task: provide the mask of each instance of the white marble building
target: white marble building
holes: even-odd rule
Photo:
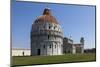
[[[30,49],[26,49],[16,48],[12,48],[12,56],[30,56]]]
[[[63,40],[63,53],[66,54],[70,53],[73,54],[79,53],[83,54],[84,52],[84,37],[81,37],[80,39],[80,43],[73,43],[73,40],[69,38],[65,37]]]
[[[31,40],[31,55],[62,55],[63,53],[63,33],[61,27],[55,17],[52,15],[51,10],[50,8],[45,8],[43,12],[43,15],[38,17],[37,18],[32,25],[31,34],[30,38]]]

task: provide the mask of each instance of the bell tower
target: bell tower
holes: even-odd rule
[[[80,41],[81,47],[81,53],[84,53],[84,37],[81,37]]]
[[[80,42],[83,46],[84,44],[84,37],[81,37]]]

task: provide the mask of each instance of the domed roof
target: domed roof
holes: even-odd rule
[[[57,20],[56,19],[52,14],[50,8],[45,8],[42,16],[39,16],[35,21],[35,22],[44,23],[45,22],[58,24]]]

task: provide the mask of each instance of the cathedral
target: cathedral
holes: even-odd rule
[[[72,39],[70,38],[64,37],[63,40],[63,54],[70,54],[68,53],[73,54],[79,53],[83,54],[84,52],[84,38],[82,36],[80,39],[80,43],[74,43]]]

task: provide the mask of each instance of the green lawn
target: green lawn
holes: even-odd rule
[[[96,58],[95,54],[65,54],[67,55],[63,55],[49,56],[21,56],[23,57],[19,56],[20,57],[16,56],[18,57],[12,57],[12,64],[13,66],[22,65],[33,65],[42,64],[46,64],[59,63],[63,63],[76,62],[90,61],[95,61],[96,59]]]

